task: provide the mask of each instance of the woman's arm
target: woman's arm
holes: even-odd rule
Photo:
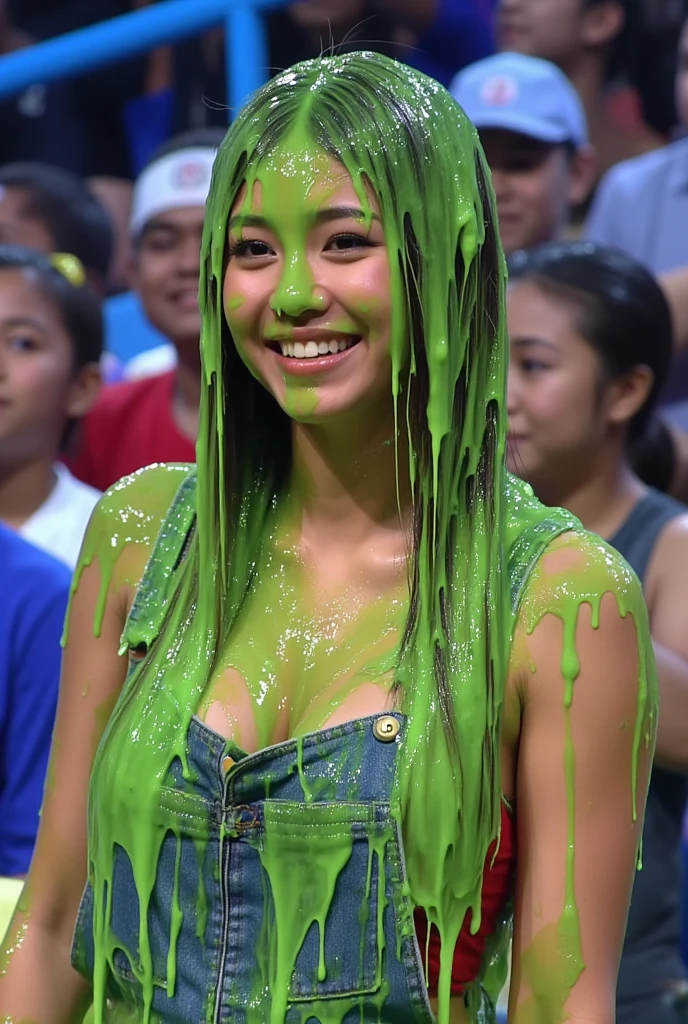
[[[78,906],[87,877],[87,791],[93,757],[126,675],[128,661],[118,654],[121,633],[135,587],[140,578],[163,514],[181,480],[171,478],[167,470],[151,469],[117,485],[102,498],[91,519],[83,550],[94,549],[94,561],[83,569],[72,603],[68,639],[64,653],[56,722],[37,844],[25,888],[0,954],[0,1020],[30,1021],[34,1024],[71,1024],[90,998],[87,984],[70,966],[70,950]],[[136,513],[127,517],[126,542],[111,571],[100,631],[94,635],[94,621],[108,550],[125,523],[121,509]]]
[[[514,648],[518,671],[516,685],[521,695],[522,724],[517,767],[517,812],[518,858],[512,976],[509,1020],[515,1024],[614,1024],[616,981],[637,854],[653,747],[656,689],[646,613],[639,584],[616,553],[590,539],[570,536],[557,540],[539,562],[524,600]]]
[[[661,534],[648,568],[646,589],[659,681],[660,709],[655,762],[668,770],[688,772],[688,631],[686,627],[686,608],[688,604],[688,516],[682,516],[669,524]]]

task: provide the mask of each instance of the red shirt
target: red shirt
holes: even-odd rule
[[[481,915],[481,925],[474,936],[470,931],[470,910],[459,936],[454,952],[451,985],[451,995],[462,994],[479,974],[487,939],[495,930],[502,916],[505,906],[513,895],[516,857],[516,844],[515,823],[512,815],[503,804],[501,810],[501,840],[495,856],[496,843],[489,848],[483,879]],[[429,941],[427,919],[424,913],[417,909],[414,915],[416,931],[421,955],[427,974],[428,989],[431,995],[436,995],[439,975],[440,955],[440,938],[436,928],[431,927]]]
[[[172,371],[165,374],[106,387],[94,406],[82,421],[78,447],[74,458],[68,461],[69,468],[79,480],[103,491],[123,477],[147,465],[160,462],[195,462],[195,445],[179,432],[172,415],[173,390],[175,375]]]

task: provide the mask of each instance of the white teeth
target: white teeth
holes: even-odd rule
[[[301,359],[318,357],[345,351],[355,344],[356,339],[349,337],[336,340],[316,342],[312,340],[305,343],[284,341],[279,342],[281,354],[286,357]]]

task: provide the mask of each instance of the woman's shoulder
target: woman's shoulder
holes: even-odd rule
[[[118,563],[122,563],[122,579],[116,582],[136,585],[164,524],[169,518],[174,505],[183,504],[189,515],[195,506],[194,497],[195,467],[189,464],[176,463],[151,465],[123,478],[103,493],[94,508],[84,540],[79,561],[82,566],[98,560],[102,571],[114,572]]]
[[[132,533],[148,534],[150,526],[160,526],[181,486],[188,480],[195,479],[195,467],[185,463],[159,463],[141,469],[121,479],[105,491],[97,503],[94,514],[102,521],[115,527],[125,523]]]
[[[531,489],[519,481],[510,480],[508,494],[510,510],[507,523],[507,543],[512,586],[517,578],[519,586],[518,602],[514,602],[514,608],[530,632],[546,613],[550,612],[562,618],[577,612],[582,604],[590,605],[594,618],[598,614],[601,601],[606,594],[614,594],[622,617],[629,611],[645,616],[641,585],[635,573],[620,553],[597,535],[587,531],[573,515],[564,509],[546,507],[535,499]]]

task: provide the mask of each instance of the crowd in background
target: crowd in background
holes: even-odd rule
[[[543,502],[567,507],[624,555],[644,582],[663,699],[657,753],[644,834],[644,868],[636,883],[619,983],[618,1018],[624,1024],[672,1024],[688,1014],[688,978],[681,947],[681,826],[688,794],[688,511],[688,276],[688,4],[677,0],[304,0],[266,14],[272,71],[328,49],[379,49],[420,68],[448,86],[479,132],[493,180],[503,245],[509,262],[508,320],[512,355],[508,394],[510,470],[527,479]],[[200,390],[198,287],[200,241],[212,164],[228,120],[222,31],[218,31],[76,80],[47,86],[37,83],[0,108],[0,821],[0,876],[22,876],[32,855],[56,702],[62,625],[81,542],[98,495],[123,476],[153,462],[193,462]],[[147,5],[151,0],[0,0],[0,54]]]

